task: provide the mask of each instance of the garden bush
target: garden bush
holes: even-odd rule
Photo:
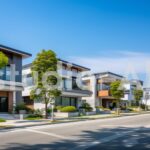
[[[2,118],[0,118],[0,122],[6,122],[6,120]]]
[[[62,108],[59,110],[62,112],[76,112],[78,110],[73,106],[67,106]]]
[[[90,112],[94,110],[93,109],[90,105],[91,104],[86,103],[82,103],[84,104],[79,108],[81,109],[85,109],[86,112]]]
[[[34,115],[43,116],[44,112],[44,110],[42,109],[37,109],[35,110],[34,111]]]
[[[24,103],[22,103],[18,104],[15,108],[15,110],[18,114],[20,110],[24,110],[28,111],[29,109],[29,107],[28,109]]]

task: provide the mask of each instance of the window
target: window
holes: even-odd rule
[[[70,106],[70,98],[68,97],[62,97],[62,106]]]
[[[79,89],[76,82],[76,77],[73,77],[72,80],[72,89]]]
[[[56,106],[73,106],[77,107],[77,98],[71,97],[66,97],[60,96],[62,97],[57,97],[55,103]]]
[[[31,74],[26,74],[28,75],[23,75],[23,83],[27,84],[26,85],[26,86],[30,86],[34,85],[33,78]]]
[[[65,78],[63,78],[63,88],[66,89],[67,89],[67,79]]]
[[[7,66],[1,69],[0,70],[0,79],[3,80],[10,81],[11,76],[10,78],[11,73],[10,70],[10,66]]]

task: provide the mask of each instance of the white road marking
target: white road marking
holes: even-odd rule
[[[57,134],[46,132],[34,130],[28,129],[25,130],[31,132],[35,133],[42,134],[54,137],[61,139],[66,139],[64,140],[69,139],[68,140],[72,138],[68,137],[68,138],[66,136],[62,136]]]

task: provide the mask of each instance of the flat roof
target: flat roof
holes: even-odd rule
[[[76,64],[63,60],[59,58],[58,57],[58,61],[62,61],[61,62],[66,64],[69,63],[67,64],[72,64],[72,66],[80,68],[84,70],[89,71],[90,69]],[[23,65],[23,69],[31,67],[32,63],[28,63],[30,64]]]
[[[108,71],[106,72],[95,73],[92,75],[103,75],[108,74],[120,77],[120,78],[124,78],[124,76],[111,72]]]
[[[5,51],[11,52],[22,56],[23,58],[27,58],[32,56],[32,54],[26,52],[16,49],[6,46],[0,44],[0,49],[1,49]]]
[[[83,69],[87,71],[91,70],[91,69],[77,64],[63,60],[59,58],[58,59],[58,60],[66,64],[71,64],[76,67]]]

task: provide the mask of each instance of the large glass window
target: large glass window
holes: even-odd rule
[[[31,74],[26,74],[28,75],[23,75],[23,82],[26,86],[30,86],[34,85],[33,78]]]
[[[70,104],[70,98],[68,97],[62,97],[62,106],[69,106]]]
[[[7,66],[6,69],[6,80],[8,81],[12,80],[11,79],[10,75],[11,76],[10,66]]]
[[[77,107],[77,98],[71,97],[57,97],[55,103],[56,106],[73,106]]]
[[[61,106],[62,104],[62,97],[57,97],[55,101],[55,105],[57,106]]]
[[[0,69],[0,78],[1,80],[5,80],[10,81],[10,76],[11,74],[10,70],[10,66],[6,66],[6,67]]]
[[[72,89],[78,90],[79,89],[76,82],[76,77],[73,77],[72,80]]]

